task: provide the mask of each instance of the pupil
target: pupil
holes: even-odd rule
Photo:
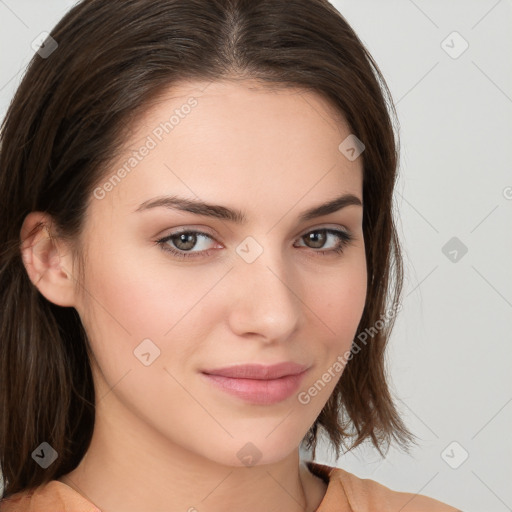
[[[314,244],[316,243],[317,245],[314,245],[315,249],[323,246],[325,242],[325,238],[326,234],[322,231],[317,231],[319,232],[310,233],[309,238]]]
[[[184,243],[186,247],[179,247],[179,248],[184,250],[193,248],[195,244],[195,235],[192,233],[183,233],[179,235],[179,244]],[[191,242],[190,240],[187,244],[187,238],[191,237]]]

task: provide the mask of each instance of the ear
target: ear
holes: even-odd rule
[[[67,307],[75,306],[75,294],[77,282],[72,275],[73,263],[71,253],[61,240],[57,238],[52,230],[53,220],[48,214],[41,212],[31,212],[26,216],[20,232],[22,260],[30,279],[44,297],[56,305]]]

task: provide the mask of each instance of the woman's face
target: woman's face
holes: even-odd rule
[[[84,324],[98,367],[93,366],[97,398],[96,421],[123,426],[118,435],[132,436],[136,443],[154,442],[177,447],[219,463],[236,466],[271,463],[282,459],[296,448],[321,411],[340,377],[364,307],[367,281],[361,205],[352,204],[303,219],[303,214],[348,193],[362,201],[362,158],[348,159],[338,148],[351,132],[329,105],[317,95],[294,90],[271,91],[247,82],[182,83],[154,105],[135,126],[126,150],[95,190],[88,209],[82,240],[87,255],[83,285],[77,292],[76,307]],[[244,396],[225,391],[202,371],[244,364],[272,364],[291,361],[307,368],[299,383],[285,394],[283,382],[252,382]],[[172,196],[216,206],[189,211],[165,205],[164,199]],[[229,211],[240,212],[246,221],[240,222]],[[346,244],[342,233],[347,233],[353,239]],[[244,384],[226,378],[225,383]]]

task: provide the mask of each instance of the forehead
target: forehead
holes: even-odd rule
[[[179,81],[163,91],[146,105],[145,111],[136,124],[140,126],[160,120],[162,115],[166,115],[169,108],[177,108],[178,110],[193,98],[201,104],[203,112],[214,112],[218,115],[224,112],[230,117],[241,114],[245,117],[251,117],[254,121],[258,117],[267,117],[270,109],[277,113],[270,120],[274,122],[278,120],[279,115],[285,112],[289,115],[304,115],[305,111],[313,111],[334,129],[347,122],[344,117],[334,105],[334,103],[319,93],[291,85],[267,83],[251,79],[225,80],[215,81]],[[193,106],[192,110],[198,111]],[[187,117],[189,112],[184,112]]]
[[[142,202],[156,195],[171,194],[200,198],[211,203],[220,202],[240,208],[245,205],[264,208],[266,203],[292,204],[304,198],[304,207],[343,193],[353,193],[361,196],[362,178],[362,157],[350,162],[337,147],[351,132],[341,113],[319,94],[295,88],[263,87],[259,82],[245,81],[185,82],[174,85],[149,104],[145,112],[131,126],[131,134],[118,158],[104,178],[104,184],[117,173],[123,175],[122,179],[110,179],[112,185],[103,203],[113,203],[132,211]]]

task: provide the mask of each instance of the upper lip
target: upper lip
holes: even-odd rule
[[[308,368],[307,366],[292,362],[285,362],[272,365],[256,364],[250,364],[238,365],[216,369],[207,370],[203,370],[202,373],[233,378],[239,378],[265,380],[276,379],[286,376],[299,374],[303,372]]]

